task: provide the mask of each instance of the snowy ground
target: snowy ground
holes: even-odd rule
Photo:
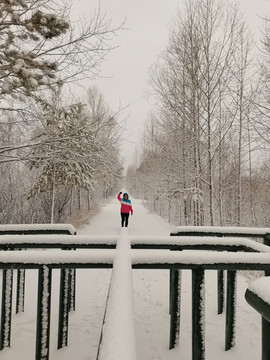
[[[154,270],[133,270],[137,347],[138,360],[168,360],[191,359],[191,280],[190,271],[183,271],[183,287],[180,347],[174,350],[168,351],[169,329],[168,300],[168,271]],[[69,345],[67,349],[56,350],[57,318],[57,297],[59,273],[56,269],[53,274],[52,321],[50,360],[95,360],[96,356],[111,270],[77,270],[77,288],[76,311],[70,315],[69,340]],[[206,272],[206,360],[260,359],[260,349],[261,345],[260,334],[261,330],[260,317],[244,300],[244,293],[247,287],[247,279],[239,274],[238,278],[237,321],[236,348],[227,352],[224,351],[224,328],[225,320],[224,315],[216,316],[216,272]],[[24,314],[14,315],[12,325],[12,345],[10,349],[6,349],[0,353],[1,360],[34,359],[35,345],[36,282],[37,278],[36,271],[27,271],[26,286],[26,305]],[[171,227],[162,219],[156,215],[150,214],[143,206],[141,200],[133,200],[134,215],[130,219],[129,235],[168,235]],[[79,230],[78,234],[118,235],[120,227],[119,202],[115,199],[107,204],[97,216],[90,223]]]

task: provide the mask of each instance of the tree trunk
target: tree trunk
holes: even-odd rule
[[[90,211],[91,207],[91,194],[89,190],[88,192],[88,211]]]
[[[55,201],[55,165],[54,165],[52,181],[52,194],[51,211],[51,224],[55,223],[54,222],[54,217]]]
[[[81,190],[79,187],[78,192],[78,210],[81,210]]]

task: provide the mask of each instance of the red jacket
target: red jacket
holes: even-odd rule
[[[131,212],[132,215],[133,213],[133,211],[132,207],[131,202],[129,199],[125,200],[124,198],[121,198],[121,194],[119,193],[117,197],[118,199],[121,203],[121,213],[127,213]]]

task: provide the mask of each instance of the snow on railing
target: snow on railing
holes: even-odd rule
[[[105,313],[101,337],[100,345],[97,357],[98,360],[136,360],[135,323],[133,296],[132,265],[131,261],[130,244],[126,229],[122,229],[121,234],[117,243],[117,250],[113,265],[113,268],[106,308]]]
[[[0,252],[0,263],[2,268],[6,268],[12,266],[16,268],[23,266],[26,268],[37,268],[42,265],[49,265],[54,268],[73,267],[80,267],[85,268],[92,267],[88,264],[92,264],[97,268],[99,264],[103,269],[108,265],[112,264],[115,254],[115,250],[110,249],[106,250],[100,250],[94,249],[92,250],[86,250],[82,252],[70,251],[52,250],[48,252],[42,250],[32,251],[4,251]]]
[[[143,250],[131,250],[132,264],[134,268],[156,268],[157,265],[160,268],[169,268],[173,265],[180,268],[189,268],[198,266],[202,266],[208,269],[213,269],[218,267],[236,269],[242,270],[247,268],[259,270],[261,268],[265,269],[269,265],[270,269],[270,253],[251,253],[209,252],[205,253],[201,252],[197,253],[170,252],[159,250],[151,253]],[[8,268],[12,265],[13,268],[18,268],[22,266],[26,268],[37,268],[42,265],[49,265],[53,268],[73,267],[84,268],[92,268],[89,264],[93,264],[93,267],[100,267],[104,268],[113,262],[116,251],[112,249],[104,250],[92,249],[94,250],[86,250],[82,252],[52,250],[49,252],[42,251],[27,252],[23,251],[0,252],[0,268]]]
[[[132,263],[134,268],[140,268],[141,263],[143,268],[157,268],[158,265],[160,268],[169,269],[173,265],[176,267],[183,269],[191,269],[199,266],[208,269],[215,269],[219,268],[223,269],[244,270],[244,269],[257,270],[265,269],[268,265],[270,269],[270,252],[266,253],[242,253],[220,252],[193,252],[189,253],[185,252],[166,252],[159,250],[151,253],[141,250],[132,250]]]
[[[142,250],[132,250],[131,254],[133,268],[157,268],[158,265],[160,269],[164,268],[168,269],[172,266],[183,268],[189,268],[200,266],[210,269],[215,269],[219,267],[239,270],[243,270],[247,268],[257,270],[270,268],[270,253],[234,253],[210,252],[204,253],[200,252],[195,254],[191,253],[167,252],[157,250],[153,253],[149,253]],[[112,264],[117,251],[111,249],[105,250],[95,250],[86,250],[82,252],[52,250],[49,252],[42,251],[26,252],[19,251],[5,252],[0,252],[0,268],[18,268],[22,266],[26,268],[37,268],[43,265],[49,265],[53,268],[73,267],[80,268],[92,268],[89,264],[93,264],[93,267],[98,267],[105,268]]]
[[[256,235],[263,235],[270,234],[270,228],[265,228],[243,227],[230,227],[208,226],[177,226],[172,232],[171,230],[171,234],[188,233],[210,233],[214,234],[218,233],[230,236],[230,234],[236,234],[240,236],[246,234],[250,235],[254,235],[256,238]]]
[[[19,235],[0,235],[0,247],[4,247],[5,245],[9,245],[9,248],[14,246],[21,247],[18,245],[24,245],[23,248],[28,247],[25,245],[36,245],[32,247],[38,247],[38,245],[42,245],[42,248],[49,244],[51,248],[52,247],[61,248],[61,245],[64,245],[72,247],[84,247],[84,245],[94,247],[96,246],[100,248],[103,244],[105,248],[106,247],[116,247],[118,236],[103,236],[97,235],[93,236],[87,235],[65,235],[61,234],[39,235],[34,235],[27,235],[27,234],[23,236]]]
[[[76,230],[74,226],[70,224],[0,224],[0,235],[4,233],[12,234],[13,233],[24,233],[22,234],[31,233],[37,233],[39,234],[43,232],[45,233],[52,232],[58,233],[63,232],[61,233],[66,232],[73,235],[76,234]]]
[[[118,236],[105,236],[97,235],[93,236],[87,235],[63,235],[23,235],[4,235],[0,236],[0,248],[24,248],[37,248],[41,245],[42,248],[46,247],[51,248],[115,248],[117,242]],[[256,242],[250,239],[246,238],[225,237],[223,238],[211,236],[170,236],[129,236],[130,242],[132,248],[173,248],[174,246],[187,247],[195,246],[206,247],[207,245],[212,246],[219,246],[221,245],[225,247],[229,246],[242,247],[248,248],[258,252],[269,252],[269,247],[261,243]]]
[[[259,243],[245,237],[241,238],[241,237],[236,238],[234,237],[226,237],[222,238],[213,236],[173,236],[169,237],[163,236],[130,236],[131,247],[138,248],[142,247],[145,248],[149,247],[150,248],[154,247],[159,248],[169,248],[174,246],[187,247],[185,248],[198,245],[198,247],[215,246],[222,246],[226,247],[231,246],[248,248],[253,250],[257,252],[268,252],[270,251],[269,247],[261,243]]]

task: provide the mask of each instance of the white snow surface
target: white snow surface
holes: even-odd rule
[[[166,360],[191,359],[191,272],[187,270],[182,271],[183,286],[181,299],[182,303],[180,338],[180,346],[173,350],[168,350],[169,332],[169,270],[133,270],[133,283],[137,360]],[[57,351],[58,292],[59,288],[59,270],[53,270],[50,360],[96,360],[96,356],[99,342],[108,290],[111,276],[111,269],[81,269],[77,271],[76,289],[77,287],[76,311],[71,313],[69,321],[69,347]],[[244,295],[249,281],[238,273],[237,284],[236,347],[229,351],[224,352],[225,324],[225,314],[217,315],[216,282],[216,271],[206,271],[206,309],[205,313],[206,323],[206,360],[249,360],[260,359],[261,347],[261,316],[244,300]],[[11,348],[0,352],[1,360],[15,360],[23,358],[29,360],[34,359],[35,351],[36,306],[37,298],[37,270],[26,270],[26,287],[25,312],[18,315],[13,315],[12,325]],[[165,221],[156,215],[148,213],[140,200],[131,199],[134,210],[134,215],[130,217],[129,237],[144,236],[161,236],[167,237],[172,229]],[[100,235],[119,236],[120,230],[120,209],[118,200],[115,198],[105,206],[97,216],[88,224],[78,230],[78,234],[92,236]],[[154,250],[145,250],[143,256],[148,257]],[[88,250],[77,250],[77,252],[88,256]],[[52,256],[54,250],[47,250],[43,253],[49,252]],[[182,251],[187,255],[193,252],[187,251]],[[15,291],[13,291],[13,301],[15,297]],[[115,339],[117,347],[119,339]],[[269,255],[267,254],[251,254],[256,255]]]
[[[270,305],[270,277],[268,276],[264,277],[262,277],[253,281],[249,284],[249,290],[258,296]]]

